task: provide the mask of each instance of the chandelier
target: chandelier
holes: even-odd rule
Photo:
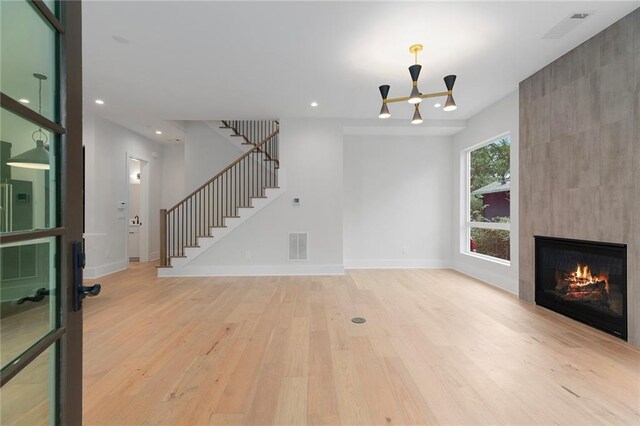
[[[424,94],[420,93],[418,86],[418,79],[422,66],[418,64],[418,53],[423,50],[422,44],[415,44],[410,46],[409,50],[414,56],[416,63],[408,68],[412,81],[412,88],[408,97],[388,98],[388,94],[390,89],[390,85],[383,85],[379,86],[380,93],[382,97],[382,107],[380,111],[379,118],[384,119],[391,117],[388,106],[389,103],[402,102],[406,101],[410,104],[414,105],[414,112],[411,124],[419,124],[423,122],[419,109],[419,105],[423,99],[430,98],[447,97],[443,110],[448,112],[458,109],[452,95],[453,87],[456,79],[456,75],[448,75],[444,77],[444,81],[447,91]]]

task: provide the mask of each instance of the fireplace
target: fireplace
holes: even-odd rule
[[[535,236],[535,300],[537,304],[582,322],[626,340],[627,336],[627,284],[626,245]]]

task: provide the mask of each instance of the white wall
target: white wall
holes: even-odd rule
[[[336,120],[298,119],[281,119],[280,124],[280,142],[281,164],[287,175],[287,193],[274,201],[206,252],[193,261],[189,266],[220,269],[226,267],[227,273],[284,274],[322,274],[343,273],[343,258],[342,223],[343,145],[342,124]],[[309,261],[288,261],[288,232],[309,232]],[[301,206],[292,206],[292,197],[300,198]],[[187,156],[187,164],[191,165]]]
[[[163,189],[162,194],[162,208],[170,208],[184,198],[187,193],[186,188],[185,146],[184,144],[168,144],[163,146],[162,169],[162,185]]]
[[[129,219],[132,220],[136,216],[140,217],[141,213],[141,184],[133,184],[129,183]]]
[[[468,120],[467,128],[453,136],[452,168],[453,196],[452,211],[454,218],[452,237],[452,264],[455,269],[516,294],[518,293],[518,175],[519,109],[518,91],[517,90]],[[511,264],[507,265],[461,253],[461,244],[467,242],[461,240],[464,233],[464,198],[465,194],[464,183],[461,177],[461,169],[464,163],[462,156],[464,150],[506,132],[510,132],[511,144]]]
[[[128,162],[129,164],[129,205],[128,209],[129,215],[129,219],[133,220],[136,215],[140,218],[141,212],[141,198],[142,194],[141,187],[142,189],[141,181],[137,179],[137,174],[141,172],[141,162],[130,158]]]
[[[187,122],[185,126],[186,136],[185,137],[184,160],[186,164],[186,189],[188,194],[193,191],[218,173],[242,155],[244,153],[216,132],[211,128],[202,122]]]
[[[119,203],[124,202],[128,206],[128,187],[129,177],[127,172],[128,156],[148,162],[142,171],[142,185],[149,185],[144,192],[148,199],[148,209],[143,208],[147,203],[143,199],[141,236],[148,244],[148,252],[151,259],[157,258],[159,249],[158,223],[162,197],[162,146],[103,118],[86,115],[84,122],[84,142],[86,149],[86,222],[85,237],[87,253],[87,266],[84,273],[89,279],[127,268],[128,263],[127,254],[128,212],[118,210]]]
[[[345,267],[449,267],[451,252],[451,194],[453,187],[450,175],[452,158],[451,137],[439,136],[345,136],[344,143],[344,259]]]

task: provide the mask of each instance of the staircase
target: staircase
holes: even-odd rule
[[[240,157],[173,207],[160,210],[160,255],[158,267],[158,276],[169,276],[182,275],[180,270],[246,220],[275,199],[283,192],[279,158],[279,123],[275,121],[237,121],[225,120],[220,123],[219,130],[227,132],[231,139],[237,140],[247,150]]]

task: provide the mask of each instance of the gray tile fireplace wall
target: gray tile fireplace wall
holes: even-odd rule
[[[640,347],[640,8],[520,83],[520,216],[519,295],[525,301],[534,302],[534,235],[623,243],[628,244],[628,316],[629,342]]]

